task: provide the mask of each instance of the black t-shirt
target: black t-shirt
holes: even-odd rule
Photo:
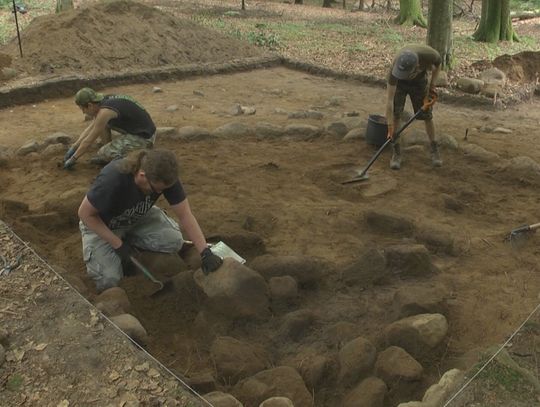
[[[100,108],[107,108],[116,112],[119,117],[109,120],[108,125],[112,129],[121,132],[139,136],[143,138],[148,139],[154,135],[156,128],[149,114],[139,103],[129,96],[121,95],[107,95],[100,103]]]
[[[95,180],[86,196],[89,201],[98,211],[101,218],[106,225],[112,230],[133,225],[142,217],[146,214],[158,199],[160,194],[145,195],[135,184],[134,177],[131,173],[123,173],[119,170],[118,166],[121,160],[115,160],[104,167]],[[175,205],[185,200],[186,196],[184,189],[179,180],[167,189],[163,190],[163,194],[170,205]]]

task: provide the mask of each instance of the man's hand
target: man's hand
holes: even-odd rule
[[[67,170],[69,170],[73,168],[76,163],[77,160],[75,156],[71,156],[69,159],[64,162],[64,164],[63,168]]]
[[[134,265],[131,261],[131,256],[134,256],[134,251],[129,243],[123,242],[122,241],[122,245],[118,249],[114,249],[116,254],[120,257],[124,276],[132,276],[136,275],[136,270]]]
[[[63,159],[63,163],[64,163],[72,157],[75,153],[77,149],[75,146],[71,146],[65,154]]]
[[[393,139],[394,135],[394,129],[393,125],[388,125],[388,128],[387,139]]]
[[[202,265],[201,266],[203,273],[206,275],[215,271],[222,265],[223,261],[220,257],[214,254],[209,248],[205,248],[201,254]]]

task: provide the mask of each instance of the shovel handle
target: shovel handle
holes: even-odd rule
[[[133,264],[149,279],[153,282],[159,285],[161,290],[164,286],[164,284],[160,281],[155,278],[147,268],[134,257],[130,255],[130,259]]]

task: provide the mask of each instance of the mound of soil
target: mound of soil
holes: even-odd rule
[[[122,0],[110,2],[101,3],[66,12],[39,17],[34,20],[23,33],[22,38],[24,58],[20,59],[18,55],[19,51],[16,39],[0,49],[0,52],[13,57],[12,67],[31,76],[46,74],[72,73],[82,71],[88,74],[107,71],[116,72],[134,69],[144,69],[167,65],[179,65],[209,63],[222,63],[237,59],[260,56],[263,52],[256,48],[190,21],[165,14],[159,10],[136,2]]]
[[[527,83],[534,82],[539,78],[540,72],[540,51],[527,51],[512,55],[502,55],[493,60],[493,65],[505,72],[509,80],[521,83]]]

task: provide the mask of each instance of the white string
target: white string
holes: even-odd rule
[[[0,220],[0,225],[4,225],[8,231],[28,249],[49,269],[59,278],[65,282],[84,302],[97,312],[106,320],[111,324],[123,335],[148,357],[156,363],[178,381],[193,394],[196,396],[209,406],[214,407],[212,404],[196,391],[177,375],[164,365],[152,355],[149,353],[122,330],[118,326],[99,310],[90,302],[76,289],[66,280],[51,266],[41,257],[6,224]]]
[[[534,309],[522,323],[503,344],[484,364],[456,393],[442,406],[447,407],[461,392],[465,390],[470,384],[487,366],[506,346],[513,338],[517,334],[540,307],[539,303]]]

